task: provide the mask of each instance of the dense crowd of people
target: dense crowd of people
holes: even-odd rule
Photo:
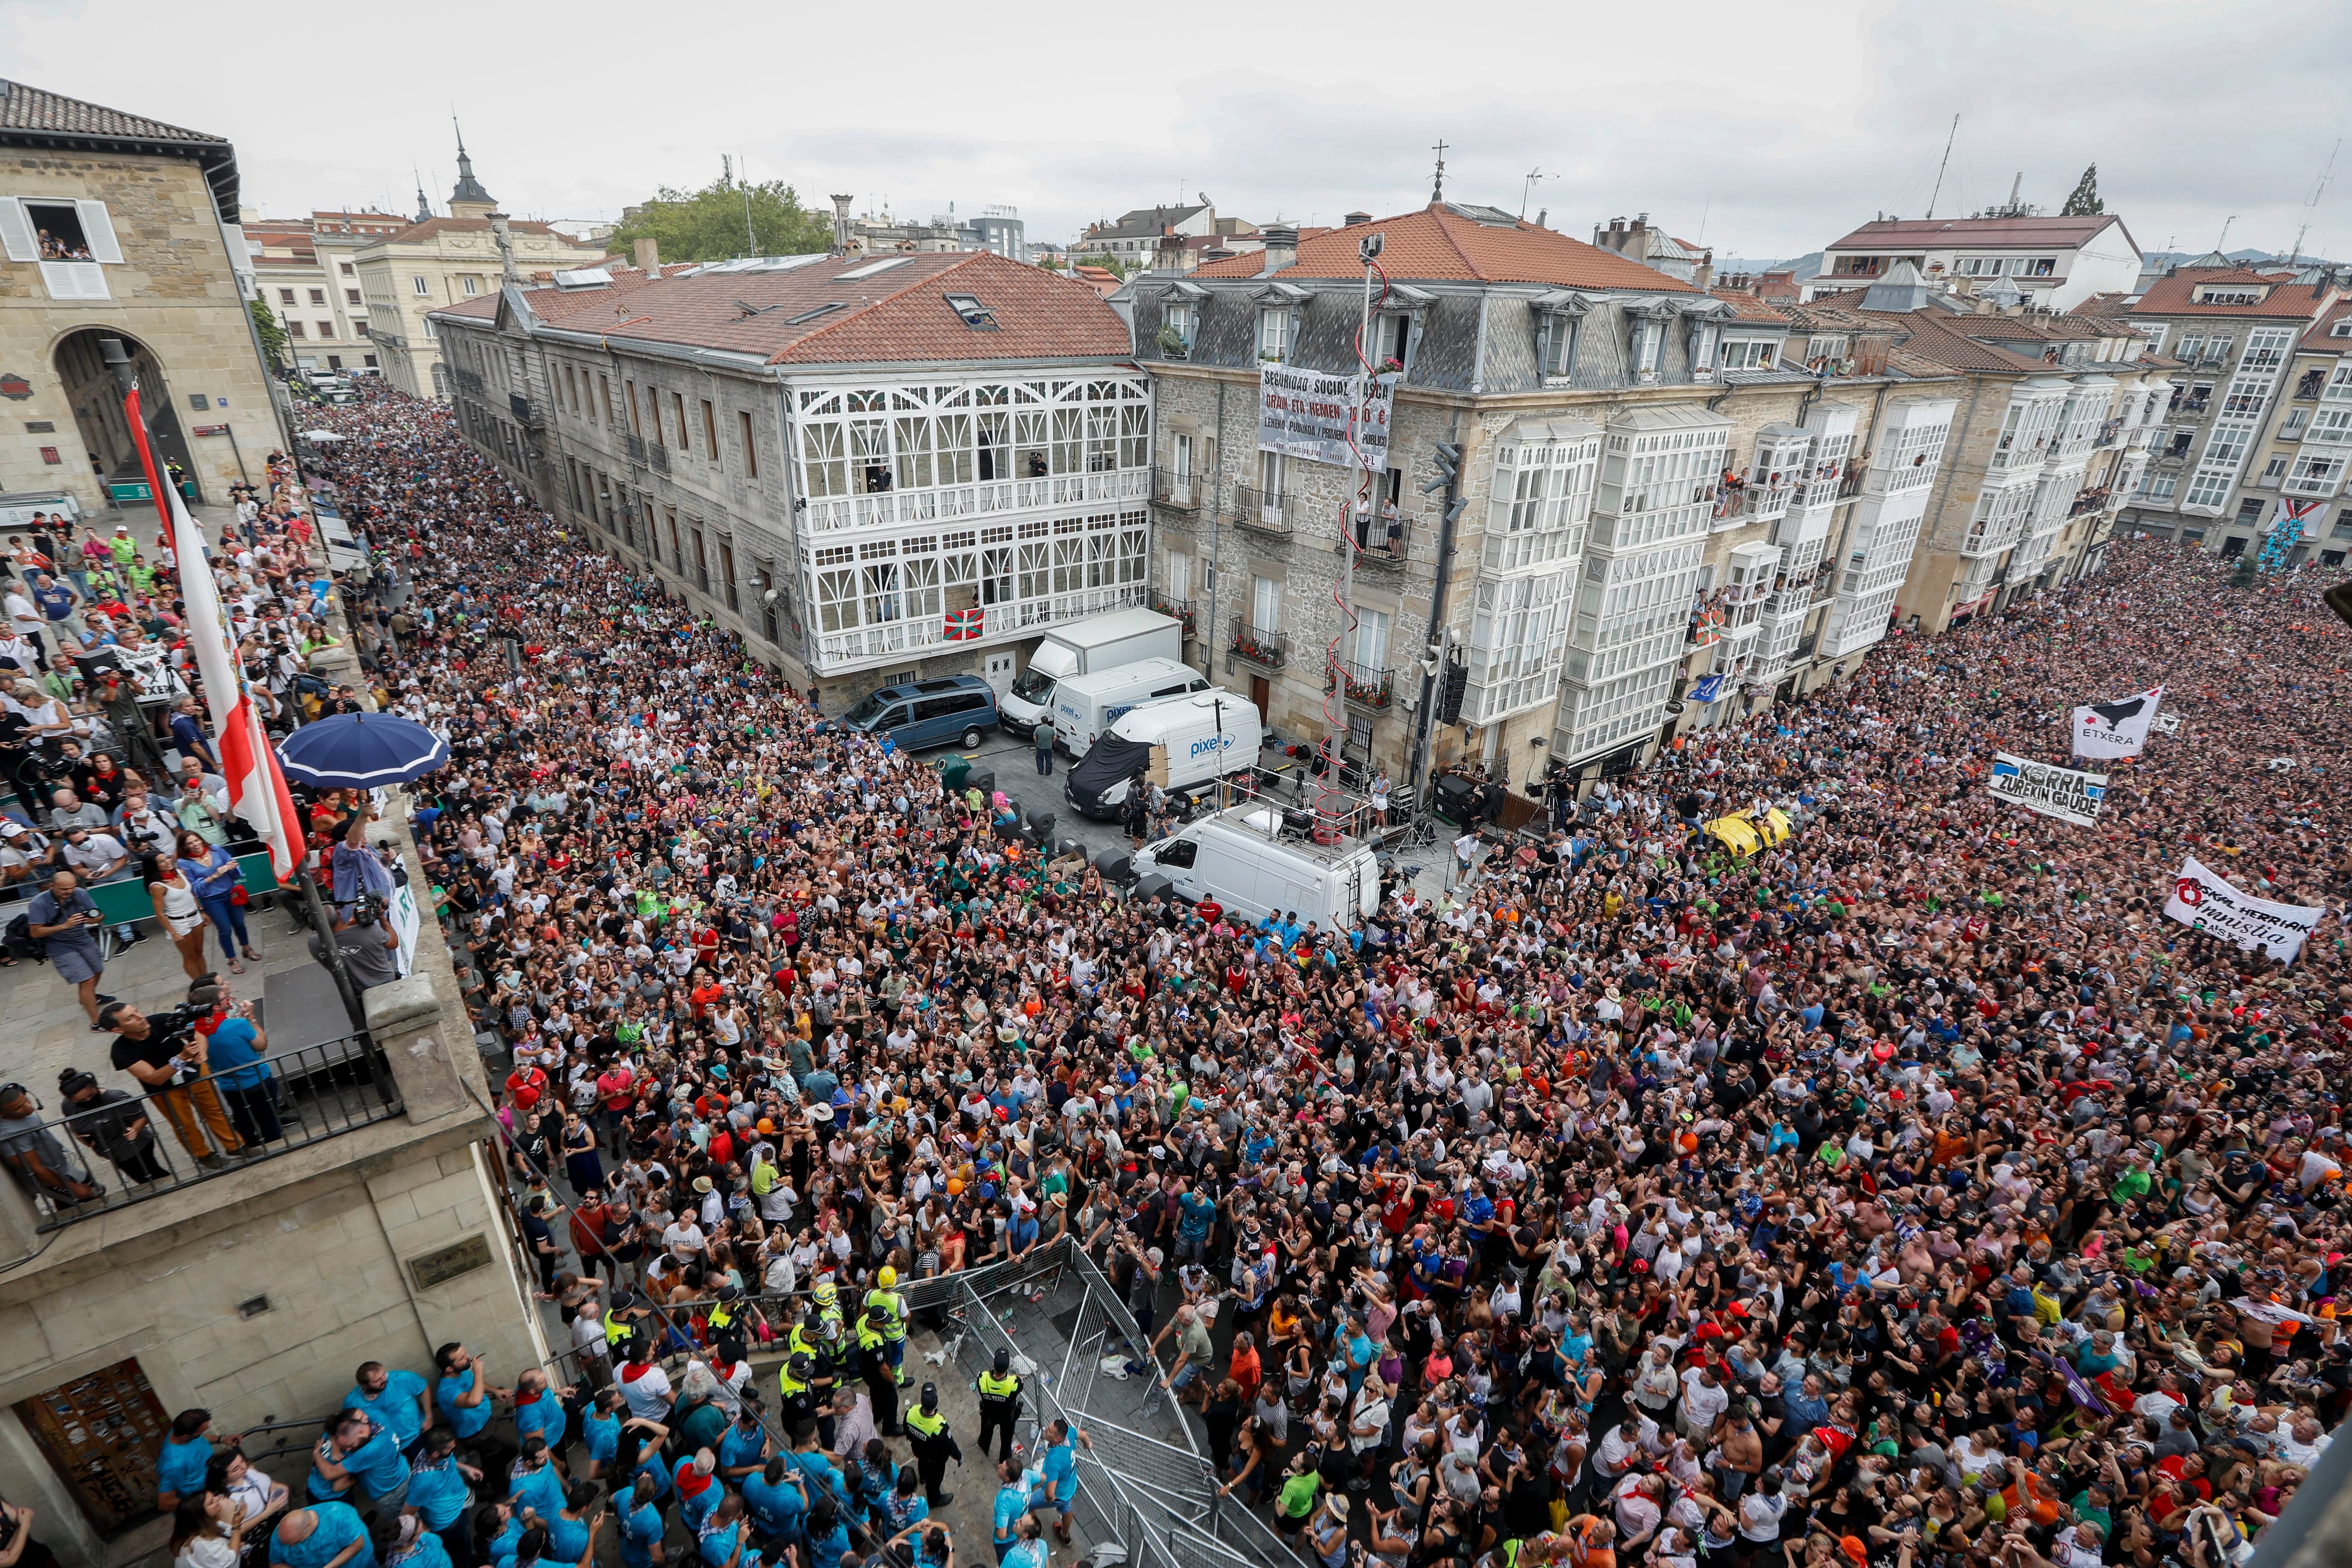
[[[1892,637],[1835,682],[1601,786],[1559,828],[1486,847],[1443,895],[1402,883],[1355,931],[1318,931],[1124,895],[1091,868],[990,832],[990,801],[825,721],[735,637],[535,506],[467,446],[446,410],[380,392],[318,418],[347,437],[320,466],[405,595],[362,606],[375,700],[446,734],[454,761],[416,787],[414,827],[470,1000],[511,1061],[498,1099],[542,1289],[573,1321],[581,1373],[566,1389],[532,1369],[502,1388],[457,1344],[425,1375],[364,1369],[301,1498],[271,1515],[228,1452],[166,1462],[190,1568],[233,1520],[269,1520],[276,1563],[587,1563],[604,1529],[624,1560],[835,1568],[887,1549],[926,1565],[979,1550],[940,1528],[937,1418],[905,1363],[902,1282],[1019,1257],[1066,1237],[1101,1260],[1149,1336],[1130,1363],[1192,1406],[1224,1491],[1328,1568],[1467,1563],[2198,1565],[2242,1561],[2315,1464],[2352,1395],[2352,1356],[2335,1316],[2348,1266],[2338,1079],[2352,1009],[2343,931],[2345,638],[2305,571],[2237,588],[2197,552],[2125,538],[2096,574],[1945,637]],[[1992,750],[2063,759],[2072,706],[2161,684],[2186,722],[2113,775],[2095,828],[2029,815],[1986,794]],[[2259,895],[2332,910],[2292,963],[2221,944],[2161,913],[2188,854]],[[1039,1568],[1072,1497],[1081,1434],[1054,1429],[1000,1475],[992,1551]],[[1739,857],[1701,825],[1769,802],[1796,824],[1786,844]],[[371,1538],[346,1499],[386,1499]]]

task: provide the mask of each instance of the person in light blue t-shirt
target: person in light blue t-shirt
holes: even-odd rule
[[[522,1450],[509,1469],[509,1502],[519,1515],[533,1516],[541,1522],[553,1520],[564,1501],[562,1478],[544,1440],[534,1436],[524,1440]]]
[[[205,1471],[215,1448],[207,1436],[211,1424],[210,1411],[194,1407],[178,1414],[163,1438],[157,1460],[158,1482],[157,1510],[169,1516],[184,1498],[200,1496],[205,1490]]]
[[[471,1445],[482,1453],[486,1470],[494,1475],[503,1473],[516,1450],[501,1439],[483,1436],[494,1413],[493,1399],[511,1398],[513,1390],[492,1385],[487,1368],[458,1342],[442,1345],[435,1356],[439,1374],[435,1390],[436,1410],[461,1441]]]
[[[772,1456],[760,1471],[748,1475],[740,1482],[742,1495],[749,1509],[753,1531],[763,1545],[770,1548],[803,1539],[810,1495],[800,1469],[784,1455]]]
[[[1053,1528],[1057,1541],[1071,1545],[1070,1515],[1077,1492],[1076,1455],[1079,1445],[1091,1451],[1091,1436],[1083,1427],[1072,1429],[1066,1419],[1056,1417],[1048,1426],[1040,1466],[1044,1484],[1033,1499],[1033,1507],[1054,1513]]]
[[[376,1560],[366,1529],[356,1510],[348,1502],[328,1501],[289,1511],[271,1536],[268,1561],[280,1568],[375,1568]]]
[[[551,1451],[562,1452],[568,1423],[563,1400],[573,1392],[570,1387],[553,1387],[544,1371],[535,1368],[523,1372],[518,1379],[513,1405],[513,1416],[519,1441],[535,1434],[544,1437]]]
[[[621,1554],[625,1568],[652,1568],[652,1553],[660,1544],[667,1523],[656,1505],[656,1487],[652,1476],[640,1473],[631,1489],[617,1494],[616,1504],[621,1531]]]
[[[358,1367],[354,1386],[344,1395],[343,1407],[361,1410],[390,1431],[404,1455],[413,1458],[421,1436],[434,1425],[430,1387],[422,1376],[405,1369],[387,1369],[381,1363],[371,1361]]]

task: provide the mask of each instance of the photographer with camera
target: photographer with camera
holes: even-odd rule
[[[32,899],[26,910],[26,935],[43,943],[43,955],[55,965],[59,977],[77,988],[78,998],[89,1019],[92,1032],[106,1028],[98,985],[105,968],[94,934],[105,921],[72,870],[58,869],[50,878],[48,887]]]
[[[205,1010],[183,1006],[152,1019],[130,1004],[117,1001],[108,1004],[99,1016],[101,1026],[118,1030],[110,1053],[111,1065],[140,1081],[161,1108],[188,1152],[208,1172],[227,1168],[224,1156],[250,1159],[262,1152],[244,1142],[234,1130],[218,1089],[209,1078],[206,1042],[194,1032],[193,1024]]]
[[[373,894],[366,894],[346,905],[330,905],[334,939],[353,985],[361,991],[398,979],[398,936],[387,918],[385,901]],[[310,953],[323,965],[328,964],[327,948],[315,929],[308,938]]]

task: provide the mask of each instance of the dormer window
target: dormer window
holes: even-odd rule
[[[1643,381],[1654,380],[1659,374],[1665,340],[1664,321],[1654,317],[1641,314],[1633,319],[1628,355],[1635,379]]]
[[[1404,368],[1411,342],[1412,318],[1407,313],[1388,313],[1376,317],[1372,323],[1372,343],[1368,346],[1367,356],[1377,373],[1400,372]]]
[[[2329,336],[2336,338],[2352,338],[2352,317],[2336,321],[2331,327]]]
[[[1547,378],[1565,378],[1573,374],[1580,323],[1577,315],[1565,310],[1554,310],[1546,314],[1541,372]]]
[[[1776,366],[1780,345],[1777,340],[1767,338],[1730,338],[1722,342],[1719,359],[1720,367],[1725,370],[1771,369]]]
[[[1716,367],[1720,329],[1717,321],[1695,319],[1690,324],[1688,343],[1691,367],[1694,378],[1711,376]]]
[[[2259,289],[2207,287],[2199,292],[2199,300],[2205,303],[2232,305],[2254,305],[2262,303],[2266,290]]]
[[[1291,350],[1295,327],[1295,311],[1288,306],[1263,307],[1259,313],[1258,356],[1263,362],[1286,363]]]
[[[1158,341],[1163,355],[1172,358],[1188,357],[1193,340],[1197,320],[1193,304],[1190,300],[1171,300],[1164,304]]]
[[[1837,361],[1846,357],[1849,341],[1844,334],[1815,334],[1809,339],[1805,356],[1809,364]]]

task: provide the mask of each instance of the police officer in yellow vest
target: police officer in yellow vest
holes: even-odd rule
[[[960,1466],[963,1460],[961,1450],[938,1406],[938,1392],[935,1384],[928,1382],[921,1386],[919,1405],[905,1413],[904,1424],[914,1454],[929,1508],[936,1510],[953,1501],[953,1497],[940,1490],[947,1461],[952,1457]]]
[[[814,1288],[813,1294],[814,1310],[818,1317],[837,1330],[843,1326],[844,1319],[836,1285],[829,1279],[820,1280]]]
[[[624,1290],[617,1293],[612,1300],[604,1319],[604,1329],[609,1351],[616,1354],[625,1345],[648,1314],[635,1293]]]
[[[730,1335],[742,1321],[745,1310],[740,1303],[742,1293],[740,1288],[730,1284],[720,1287],[717,1292],[716,1303],[706,1316],[711,1340],[715,1342]]]
[[[787,1354],[807,1356],[813,1404],[822,1443],[829,1447],[834,1436],[834,1394],[840,1380],[845,1347],[836,1326],[826,1321],[813,1308],[793,1329],[788,1340]]]
[[[1001,1429],[999,1460],[1010,1461],[1016,1424],[1022,1406],[1023,1381],[1010,1371],[1010,1351],[999,1348],[991,1369],[974,1380],[982,1415],[978,1445],[984,1455],[992,1434]]]
[[[886,1436],[899,1436],[898,1384],[888,1354],[887,1314],[879,1303],[871,1305],[858,1326],[857,1342],[860,1373],[868,1387],[873,1417],[877,1429]]]
[[[814,1420],[816,1405],[810,1378],[813,1368],[811,1356],[795,1349],[787,1358],[779,1373],[781,1400],[780,1417],[786,1432],[796,1442]]]
[[[877,1309],[883,1312],[885,1351],[897,1383],[905,1385],[911,1376],[904,1369],[904,1354],[906,1336],[906,1309],[903,1298],[895,1289],[897,1276],[895,1268],[887,1263],[877,1271],[876,1287],[868,1291],[866,1298],[866,1315],[870,1318]]]

